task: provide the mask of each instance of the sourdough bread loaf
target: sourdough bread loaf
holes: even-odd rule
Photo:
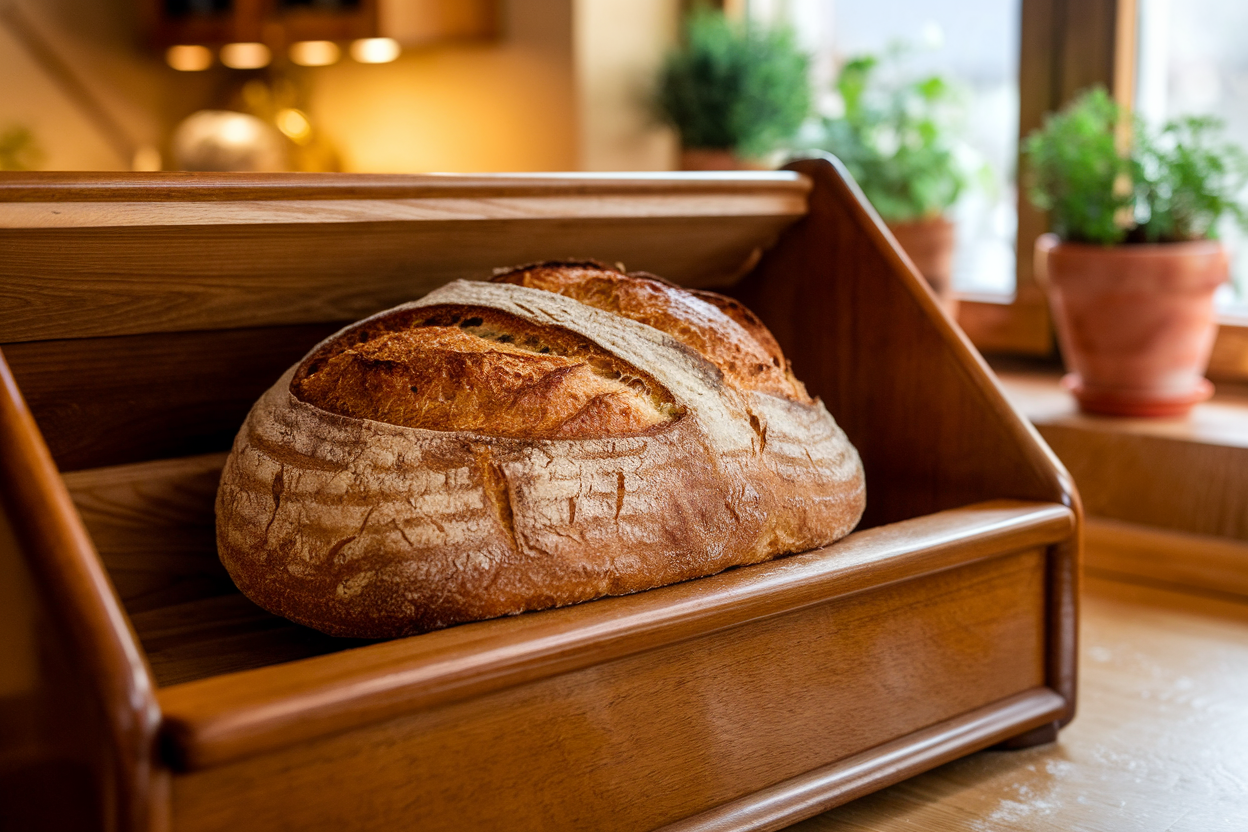
[[[809,397],[764,326],[743,306],[723,296],[683,290],[649,275],[632,275],[595,263],[546,263],[502,272],[491,282],[454,282],[417,301],[370,317],[328,338],[266,392],[248,415],[225,466],[217,499],[217,533],[220,558],[243,593],[265,609],[333,635],[388,637],[647,589],[828,544],[852,530],[866,505],[860,458],[821,403]]]

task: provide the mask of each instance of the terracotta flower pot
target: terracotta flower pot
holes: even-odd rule
[[[758,160],[744,158],[727,149],[685,148],[681,150],[680,169],[686,171],[745,170],[771,170],[770,166]]]
[[[953,258],[955,242],[955,228],[952,222],[941,216],[902,223],[887,223],[898,243],[933,289],[947,313],[956,320],[957,302],[953,295]]]
[[[1220,243],[1212,241],[1106,247],[1061,242],[1052,234],[1041,236],[1036,245],[1037,273],[1049,282],[1058,335],[1070,374],[1063,380],[1086,412],[1123,416],[1181,416],[1212,394],[1212,385],[1203,377],[1217,330],[1212,298],[1217,287],[1228,279],[1228,257]]]

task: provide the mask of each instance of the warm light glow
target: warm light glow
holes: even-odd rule
[[[261,43],[244,43],[229,43],[220,50],[220,60],[225,66],[235,69],[257,69],[268,65],[271,58],[271,53],[268,47]]]
[[[318,41],[302,41],[294,43],[290,48],[289,53],[291,61],[299,65],[311,67],[332,65],[340,59],[340,49],[337,44],[331,41],[320,40]]]
[[[149,145],[138,148],[135,152],[132,161],[132,170],[137,171],[145,171],[149,172],[162,170],[162,159],[160,151],[156,147]]]
[[[280,171],[289,169],[288,143],[274,126],[254,116],[239,112],[206,110],[194,113],[179,124],[171,139],[173,169],[196,171]]]
[[[253,142],[258,132],[257,127],[259,121],[244,114],[230,113],[225,113],[223,118],[217,123],[218,135],[223,143],[229,145],[241,145]]]
[[[189,72],[194,71],[201,71],[210,67],[213,61],[212,52],[206,47],[198,45],[177,45],[169,48],[166,53],[166,60],[169,66],[176,70]]]
[[[310,122],[304,113],[297,109],[289,108],[278,111],[276,118],[276,124],[280,131],[298,144],[304,144],[310,139],[312,130]]]
[[[401,48],[397,41],[389,38],[371,38],[357,40],[352,43],[350,49],[351,56],[357,61],[363,63],[379,64],[393,61],[401,54]]]

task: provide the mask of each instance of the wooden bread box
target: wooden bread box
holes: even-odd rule
[[[1071,480],[1031,427],[1007,404],[985,363],[955,327],[837,162],[813,158],[776,173],[472,176],[9,174],[0,179],[0,592],[0,799],[17,828],[132,830],[713,830],[776,829],[980,748],[1050,741],[1074,713],[1077,566],[1082,512]],[[215,555],[213,499],[224,454],[252,402],[315,343],[347,322],[421,295],[453,278],[487,278],[494,267],[561,257],[594,257],[740,297],[766,321],[811,392],[820,396],[864,458],[869,506],[858,530],[834,546],[648,592],[377,643],[327,637],[263,612],[237,593]]]

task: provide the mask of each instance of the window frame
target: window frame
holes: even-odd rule
[[[1021,36],[1019,65],[1020,139],[1041,126],[1047,113],[1058,110],[1081,91],[1095,85],[1105,86],[1119,103],[1130,109],[1134,104],[1138,34],[1138,0],[1021,0]],[[1049,356],[1055,352],[1053,325],[1045,287],[1037,280],[1033,255],[1036,238],[1049,229],[1046,216],[1031,205],[1020,185],[1018,203],[1016,292],[1008,297],[962,293],[958,321],[973,343],[983,352]],[[1223,313],[1207,375],[1214,380],[1248,381],[1248,316]]]
[[[1132,92],[1134,73],[1133,58],[1135,0],[1021,0],[1019,67],[1019,140],[1041,126],[1046,115],[1061,108],[1081,91],[1096,84],[1107,87],[1121,101]],[[961,294],[958,321],[973,343],[983,351],[1045,356],[1054,353],[1053,324],[1045,287],[1037,280],[1033,254],[1036,239],[1049,229],[1046,215],[1031,205],[1020,182],[1018,200],[1016,290],[1012,296]],[[1016,170],[1023,170],[1021,152]]]

